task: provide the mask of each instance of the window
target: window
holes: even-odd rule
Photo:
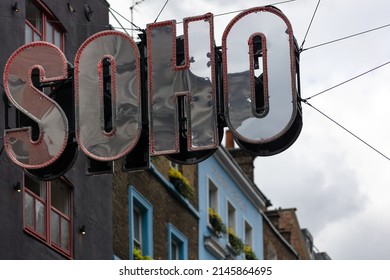
[[[24,227],[25,231],[33,235],[53,248],[70,257],[72,252],[72,202],[72,190],[69,184],[66,183],[64,179],[60,179],[46,182],[40,181],[25,174],[24,179]]]
[[[62,26],[60,25],[58,21],[40,1],[36,0],[37,1],[26,0],[26,10],[25,33],[25,42],[28,43],[36,41],[46,41],[51,43],[55,45],[62,50],[64,49],[64,34]]]
[[[244,244],[249,245],[251,247],[253,247],[253,237],[252,228],[250,224],[246,221],[244,223],[244,227],[245,237]]]
[[[227,204],[228,224],[228,228],[232,228],[235,233],[236,231],[236,210],[232,204],[228,201]]]
[[[188,259],[188,241],[187,237],[171,224],[169,224],[168,227],[168,259],[173,260],[184,260]]]
[[[130,238],[130,248],[131,252],[130,255],[132,260],[134,248],[140,250],[143,256],[147,256],[152,257],[153,252],[152,241],[152,232],[153,234],[152,225],[152,205],[139,193],[132,187],[131,187],[129,191],[129,216],[131,220],[129,230]]]
[[[209,179],[208,180],[208,204],[209,208],[213,208],[215,212],[219,213],[219,209],[218,194],[218,189],[214,183]]]
[[[134,205],[133,214],[133,236],[134,248],[138,249],[142,251],[142,212],[135,206]]]
[[[171,161],[169,161],[170,168],[171,167],[175,169],[179,170],[180,166],[178,163]]]

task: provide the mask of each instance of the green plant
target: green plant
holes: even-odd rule
[[[141,250],[135,248],[133,251],[133,259],[136,260],[152,260],[152,258],[146,255],[147,256],[143,256]]]
[[[244,245],[241,239],[234,233],[233,229],[229,227],[228,232],[228,236],[229,242],[231,246],[233,252],[236,256],[241,254],[244,250]]]
[[[188,199],[192,199],[194,196],[194,190],[193,188],[190,184],[187,178],[185,178],[181,172],[174,168],[170,167],[168,175],[169,175],[169,179],[170,181],[174,186],[177,191],[182,195]]]
[[[248,260],[257,260],[257,256],[256,255],[249,245],[245,245],[244,247],[245,259]]]
[[[213,208],[209,208],[209,221],[214,230],[217,234],[219,234],[223,235],[227,233],[226,225],[223,222],[220,216],[215,211]]]

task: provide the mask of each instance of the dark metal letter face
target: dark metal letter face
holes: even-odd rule
[[[131,38],[120,32],[114,31],[105,31],[96,34],[89,38],[80,48],[76,56],[75,67],[76,133],[77,140],[83,152],[93,159],[103,161],[111,161],[122,157],[132,150],[138,141],[140,135],[141,125],[140,78],[140,72],[139,51],[137,46]],[[111,124],[107,129],[107,118]],[[105,104],[104,99],[111,101]]]
[[[67,78],[67,62],[63,53],[56,46],[43,42],[35,42],[23,46],[14,52],[6,64],[4,75],[4,87],[8,98],[16,108],[38,124],[39,130],[39,138],[33,142],[31,134],[31,127],[27,127],[5,130],[5,148],[10,158],[18,165],[24,168],[33,169],[43,168],[51,164],[59,158],[66,146],[68,138],[68,122],[65,114],[58,104],[34,86],[31,78],[33,69],[39,69],[40,83],[62,80]]]
[[[223,36],[224,84],[226,120],[230,129],[239,141],[255,145],[270,144],[288,131],[295,119],[297,112],[297,92],[293,34],[291,25],[285,16],[277,9],[270,7],[258,7],[246,11],[235,17],[227,27]],[[256,149],[257,155],[263,152]],[[267,151],[263,153],[267,156]]]
[[[188,151],[197,151],[215,148],[218,144],[216,114],[214,82],[214,55],[213,32],[213,17],[210,13],[203,16],[188,18],[184,20],[184,54],[177,53],[176,42],[176,25],[175,20],[148,25],[148,54],[150,129],[150,154],[153,155],[178,153],[186,151],[180,151],[179,134],[182,133],[187,140],[187,147]],[[184,55],[184,63],[178,66],[176,60],[179,55]]]

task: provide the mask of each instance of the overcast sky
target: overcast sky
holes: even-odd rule
[[[346,132],[309,106],[302,104],[304,125],[300,136],[293,146],[281,154],[270,157],[258,157],[255,162],[255,182],[272,202],[274,207],[296,208],[301,227],[309,229],[313,236],[315,245],[320,251],[326,251],[332,259],[390,259],[390,171],[390,134],[390,63],[359,78],[310,99],[312,105],[329,116],[385,155],[381,155]],[[320,44],[389,24],[390,1],[386,0],[321,0],[304,45],[308,49],[301,53],[301,77],[302,97],[307,98],[389,61],[390,57],[390,26],[341,41],[313,48]],[[228,0],[169,0],[157,21],[176,19],[179,23],[184,18],[210,12],[214,14],[216,44],[220,46],[223,30],[236,13],[218,16],[223,13],[272,4],[280,1]],[[319,0],[297,0],[276,5],[290,19],[297,42],[301,45],[316,7]],[[132,21],[141,28],[146,28],[146,24],[154,21],[167,0],[145,0],[135,6]],[[140,0],[110,0],[111,7],[130,20],[130,6]],[[123,27],[130,28],[130,23],[122,20]],[[111,24],[116,27],[120,27],[112,17]],[[181,34],[181,24],[177,27]]]

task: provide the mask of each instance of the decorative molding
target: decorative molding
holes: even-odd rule
[[[230,253],[223,247],[220,245],[219,240],[212,236],[204,236],[204,246],[212,255],[218,259],[222,260],[229,259],[234,259]]]
[[[214,154],[215,158],[218,162],[223,168],[232,178],[240,189],[251,202],[255,205],[260,207],[260,209],[266,208],[266,200],[264,196],[255,184],[247,178],[247,177],[227,150],[221,146],[220,146]]]

